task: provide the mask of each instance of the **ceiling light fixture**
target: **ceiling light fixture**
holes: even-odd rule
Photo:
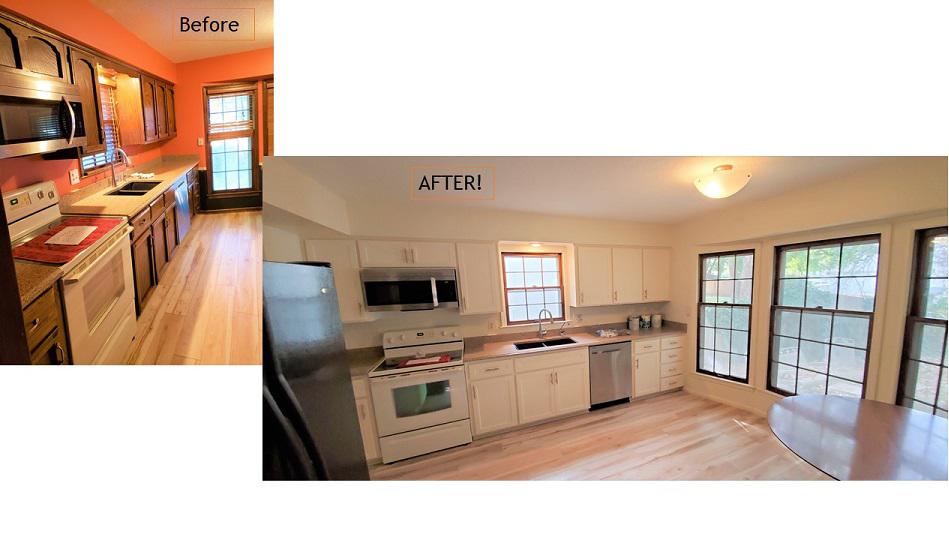
[[[531,247],[536,248],[537,248],[541,247],[541,243],[535,242],[531,242],[530,245]]]
[[[725,164],[714,167],[712,174],[707,177],[695,179],[694,184],[697,190],[707,197],[716,199],[730,197],[745,187],[749,182],[751,178],[751,173],[736,172],[731,164]]]

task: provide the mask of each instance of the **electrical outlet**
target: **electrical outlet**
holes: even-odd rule
[[[78,169],[73,169],[69,170],[69,176],[71,185],[73,185],[78,184],[80,180],[79,176],[79,172]]]
[[[198,137],[197,140],[197,146],[204,146],[204,138],[202,137]]]
[[[582,322],[583,320],[583,315],[578,313],[578,314],[575,315],[575,318],[577,322]]]

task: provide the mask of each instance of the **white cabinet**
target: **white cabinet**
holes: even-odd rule
[[[614,291],[614,303],[621,304],[638,303],[643,301],[643,248],[612,248],[612,279]]]
[[[306,252],[307,260],[314,261],[328,262],[332,267],[338,300],[341,319],[343,323],[364,321],[368,318],[363,305],[363,298],[359,273],[359,267],[355,242],[351,240],[306,240]]]
[[[466,364],[469,395],[470,414],[474,435],[480,435],[512,427],[518,425],[516,386],[512,359],[503,359],[495,361],[484,361]]]
[[[576,250],[577,288],[577,306],[593,306],[613,304],[612,265],[612,259],[611,248],[606,247],[578,246]]]
[[[682,336],[670,336],[661,339],[660,378],[660,390],[668,390],[684,386],[684,368],[681,355]]]
[[[646,302],[665,301],[670,300],[671,295],[670,284],[671,262],[671,251],[666,248],[644,248],[643,253],[643,297]]]
[[[365,453],[367,461],[373,461],[379,459],[381,455],[373,411],[368,389],[368,381],[366,377],[362,377],[352,380],[353,387],[359,425]]]
[[[363,268],[375,267],[454,267],[455,263],[452,244],[447,242],[386,241],[370,240],[362,240],[358,241],[360,261]]]
[[[495,314],[500,312],[500,284],[497,245],[492,243],[456,243],[460,300],[459,310],[461,314]]]
[[[515,358],[516,385],[519,423],[523,424],[588,409],[590,405],[588,351],[586,347]]]
[[[660,362],[659,339],[654,340],[634,342],[633,375],[634,397],[639,397],[660,391]]]

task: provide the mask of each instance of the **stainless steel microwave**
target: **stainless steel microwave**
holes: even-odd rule
[[[36,81],[34,89],[4,84],[4,80],[0,78],[0,158],[5,158],[50,152],[62,149],[82,146],[86,145],[86,132],[83,120],[83,106],[79,96],[67,93],[45,90],[42,81]]]
[[[367,311],[408,311],[458,308],[458,298],[456,270],[452,268],[375,268],[361,270],[360,274],[365,304]]]

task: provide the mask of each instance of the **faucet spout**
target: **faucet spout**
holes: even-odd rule
[[[554,319],[552,313],[549,309],[545,308],[538,313],[538,322],[539,326],[538,331],[538,337],[542,338],[547,335],[547,330],[543,328],[543,323],[544,313],[546,312],[549,321],[551,325],[554,323]]]

